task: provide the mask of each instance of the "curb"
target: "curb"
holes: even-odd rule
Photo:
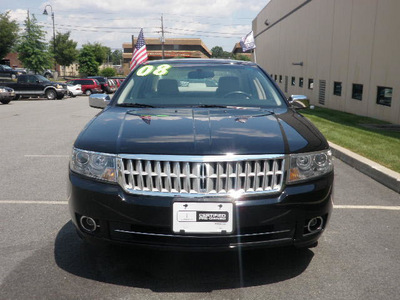
[[[332,155],[349,165],[368,176],[382,184],[400,194],[400,174],[364,157],[349,150],[333,143],[329,142],[332,151]]]

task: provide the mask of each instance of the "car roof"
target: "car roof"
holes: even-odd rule
[[[197,59],[190,58],[186,59],[180,59],[154,60],[148,61],[144,64],[151,64],[156,63],[154,64],[164,63],[169,64],[167,63],[180,64],[194,64],[215,65],[251,65],[255,66],[258,65],[253,62],[249,61],[245,61],[226,59]]]

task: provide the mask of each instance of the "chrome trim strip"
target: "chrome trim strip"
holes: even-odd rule
[[[163,161],[184,162],[220,162],[243,161],[253,160],[274,159],[283,159],[287,156],[279,154],[255,155],[237,155],[233,154],[221,155],[208,156],[206,155],[202,156],[182,155],[160,155],[138,154],[120,154],[116,157],[124,159],[149,160]]]
[[[146,233],[133,231],[121,230],[117,229],[113,231],[115,232],[142,235],[151,236],[166,237],[187,238],[200,238],[221,237],[227,237],[231,238],[246,237],[254,236],[267,235],[286,233],[290,232],[292,230],[284,230],[271,232],[259,233],[248,234],[240,235],[224,235],[212,234],[208,236],[200,235],[176,235],[164,234],[150,233]]]

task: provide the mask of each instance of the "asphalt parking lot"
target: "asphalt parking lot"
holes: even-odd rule
[[[89,108],[87,96],[61,100],[35,100],[13,101],[7,105],[0,105],[1,150],[0,163],[0,222],[1,226],[0,237],[0,299],[398,299],[400,292],[400,195],[378,183],[338,160],[335,160],[335,208],[329,227],[321,239],[318,248],[303,250],[285,248],[223,253],[189,253],[145,250],[116,247],[96,247],[86,245],[79,240],[70,221],[66,199],[68,158],[74,140],[83,127],[99,110]]]

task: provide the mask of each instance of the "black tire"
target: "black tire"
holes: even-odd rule
[[[15,95],[13,99],[14,100],[19,100],[21,97],[21,95]]]
[[[1,103],[3,104],[7,104],[12,100],[8,99],[6,100],[5,98],[4,100],[0,100]]]
[[[62,96],[57,96],[58,101],[59,100],[62,100],[64,97],[64,95],[60,95]]]
[[[85,91],[85,94],[88,96],[90,96],[92,93],[93,92],[89,89]]]
[[[47,99],[50,100],[55,100],[57,96],[56,91],[53,89],[48,89],[45,93]]]

